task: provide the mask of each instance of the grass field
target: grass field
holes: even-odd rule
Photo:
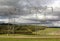
[[[41,37],[39,38],[43,37],[46,38],[44,37],[52,38],[50,37],[55,38],[60,38],[60,28],[46,28],[45,30],[41,30],[36,32],[32,32],[38,34],[36,35],[32,35],[20,34],[9,34],[9,36],[6,35],[8,34],[0,34],[0,37],[11,37],[22,38],[28,37],[27,38],[31,37],[29,38],[34,37],[38,37],[36,38]]]
[[[30,38],[31,39],[27,38],[23,39],[24,38],[0,38],[0,41],[60,41],[60,39],[55,38],[51,39],[53,38],[34,38],[36,39],[32,38],[34,39]]]
[[[6,35],[8,34],[1,34],[0,37],[0,41],[60,41],[60,28],[47,28],[44,30],[37,31],[37,34],[39,35],[30,35],[18,34],[12,35],[14,34],[9,34],[9,36]],[[35,31],[34,33],[36,33]]]
[[[41,35],[45,36],[43,35],[60,35],[60,28],[46,28],[46,29],[37,31],[35,32],[32,33],[35,34],[42,36]],[[24,34],[16,34],[14,35],[19,36],[24,35]],[[31,33],[31,37],[32,36],[35,36],[33,35]],[[27,34],[27,36],[29,36],[30,34]],[[0,34],[3,35],[7,35],[5,34]],[[10,34],[8,35],[12,35],[14,34]],[[26,34],[25,34],[25,35],[26,35]]]
[[[34,33],[36,33],[40,35],[60,35],[60,28],[46,28],[45,30],[41,30]]]

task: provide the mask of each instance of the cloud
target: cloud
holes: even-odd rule
[[[17,4],[16,2],[20,1],[18,0],[0,0],[0,5],[6,5],[11,6],[12,5],[13,6]]]
[[[12,23],[14,21],[13,19],[14,19],[14,17],[15,17],[15,21],[16,23],[40,23],[40,24],[46,25],[46,26],[53,26],[54,25],[54,26],[59,26],[60,25],[60,22],[59,21],[60,21],[60,6],[59,5],[60,4],[60,1],[59,0],[28,0],[28,1],[27,0],[0,0],[0,21],[5,22],[5,23],[8,23],[9,21],[8,21],[8,17],[10,17],[10,22]],[[11,15],[11,16],[6,15],[8,14],[8,9],[12,9],[11,11],[13,11],[13,9],[12,8],[15,7],[18,8],[17,13],[16,13],[17,15]],[[40,9],[40,11],[38,10],[38,13],[37,10],[35,9],[36,10],[35,12],[32,12],[30,11],[31,9],[30,7],[40,7],[38,9]],[[52,13],[52,10],[49,8],[47,10],[44,10],[45,6],[51,7],[52,6],[53,7],[53,13]],[[36,12],[37,12],[37,17],[36,17]],[[44,15],[46,13],[46,16]],[[2,17],[1,15],[3,15]],[[45,11],[47,11],[45,12]],[[15,16],[13,17],[13,16]],[[55,4],[56,4],[56,5]],[[41,12],[40,11],[41,11]],[[59,25],[58,24],[59,24]]]

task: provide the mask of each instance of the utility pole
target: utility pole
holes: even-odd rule
[[[9,9],[8,10],[8,15],[7,13],[8,17],[8,31],[7,36],[9,36],[10,31],[12,31],[14,35],[15,29],[14,30],[15,26],[15,20],[16,8],[14,8],[14,12]],[[13,28],[10,24],[9,26],[10,21],[12,22],[11,18],[10,20],[11,15],[13,16]],[[10,28],[11,28],[11,29],[10,30]]]
[[[47,8],[51,8],[52,12],[53,15],[53,7],[46,7],[45,14],[44,12],[44,16],[45,20],[44,18],[45,22],[47,21],[46,17],[47,18],[46,16],[47,12],[46,13]]]
[[[53,7],[47,7],[47,5],[43,11],[39,13],[42,13],[43,12],[44,13],[44,22],[46,22],[46,14],[47,12],[46,11],[47,11],[47,8],[51,8],[53,14]],[[33,8],[36,10],[36,20],[38,20],[38,13],[37,12],[39,11],[39,8],[36,7]],[[37,23],[36,23],[36,28],[37,28]],[[36,34],[37,34],[37,31]],[[38,22],[38,21],[37,22]]]
[[[15,20],[16,8],[14,8],[14,12],[13,16],[14,14],[13,21],[13,35],[15,32]]]
[[[36,34],[37,36],[37,27],[38,17],[37,13],[38,15],[37,11],[38,13],[38,8],[37,7],[33,7],[34,13],[36,17],[36,26],[35,24],[36,28],[35,26]]]
[[[8,19],[8,25],[7,30],[8,28],[7,32],[7,36],[9,36],[9,32],[10,24],[9,26],[10,20],[10,12],[8,8],[8,15],[7,13]]]

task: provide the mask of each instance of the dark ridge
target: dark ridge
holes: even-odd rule
[[[60,27],[56,26],[58,27],[53,27],[55,26],[51,27],[48,28],[52,28],[60,28]]]
[[[8,23],[0,23],[0,25],[12,25],[14,24]]]

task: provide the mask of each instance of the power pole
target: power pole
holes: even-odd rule
[[[9,36],[10,31],[12,31],[14,35],[15,29],[14,30],[15,26],[15,20],[16,8],[14,8],[14,12],[8,9],[8,15],[7,13],[8,17],[8,30],[7,36]],[[10,22],[12,22],[11,18],[10,20],[11,15],[14,15],[13,18],[13,27],[9,25]],[[11,29],[10,30],[10,28],[11,28]]]
[[[13,20],[13,34],[15,34],[15,17],[16,12],[16,8],[14,8],[14,12],[15,12],[13,15],[14,15]]]
[[[45,11],[47,10],[47,8],[50,8],[52,12],[51,12],[53,15],[53,7],[47,7],[46,10]],[[48,12],[44,12],[46,13],[44,14],[45,18],[45,21],[47,21],[46,17],[47,19],[46,14]]]

